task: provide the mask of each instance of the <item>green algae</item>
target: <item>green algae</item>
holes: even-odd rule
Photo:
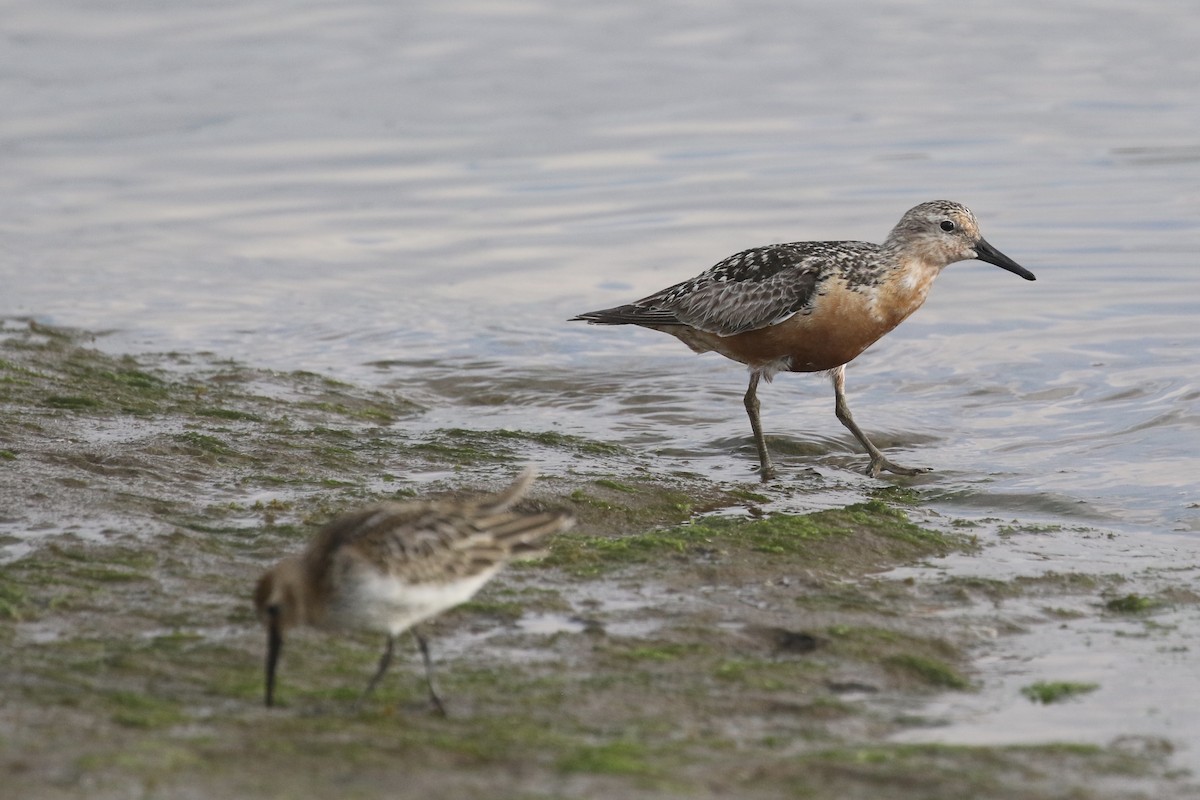
[[[1104,606],[1108,611],[1116,614],[1135,615],[1148,613],[1162,604],[1154,598],[1132,593],[1110,599],[1105,602]]]
[[[217,456],[240,456],[241,454],[218,436],[193,431],[189,431],[184,433],[172,435],[171,438],[178,443],[187,452],[194,455],[202,455],[209,454]]]
[[[103,405],[101,401],[93,397],[70,395],[52,395],[47,397],[43,401],[43,405],[49,408],[73,410],[79,410],[99,408]]]
[[[257,414],[251,412],[235,409],[212,407],[198,407],[193,412],[197,417],[219,419],[229,421],[262,422],[263,418]]]
[[[895,680],[910,686],[949,690],[965,690],[970,688],[970,682],[960,671],[958,665],[966,659],[961,648],[942,638],[874,626],[835,625],[826,629],[829,651],[843,658],[878,664]]]
[[[773,771],[769,777],[776,782],[790,782],[798,796],[818,798],[885,796],[944,800],[1006,798],[1034,800],[1098,796],[1089,788],[1099,776],[1122,778],[1146,774],[1154,768],[1144,760],[1122,752],[1091,745],[1059,744],[1001,747],[979,747],[937,744],[919,745],[878,745],[824,749],[805,755],[783,769]],[[1119,793],[1116,797],[1135,797],[1139,794]]]
[[[580,747],[561,757],[557,763],[558,770],[565,773],[580,772],[615,775],[649,775],[657,771],[650,764],[644,747],[638,743],[618,740],[597,745]]]
[[[646,644],[638,645],[624,651],[621,655],[633,661],[649,661],[666,662],[675,661],[704,649],[704,646],[698,643],[671,643]]]
[[[145,729],[166,728],[185,721],[186,716],[178,703],[149,695],[143,692],[129,691],[108,691],[103,694],[104,701],[110,708],[113,721],[122,726]]]
[[[720,681],[735,684],[742,688],[770,692],[785,692],[809,688],[812,678],[806,673],[810,670],[820,669],[819,665],[807,665],[767,658],[734,657],[721,660],[712,670],[713,677]]]
[[[611,479],[603,478],[593,481],[597,486],[626,494],[635,494],[639,491],[629,484]],[[587,496],[580,493],[581,498]]]
[[[886,656],[883,660],[884,665],[890,669],[902,672],[914,677],[930,687],[941,689],[964,690],[970,688],[970,682],[950,665],[936,658],[909,653]]]
[[[1087,682],[1053,681],[1040,681],[1021,688],[1021,694],[1033,702],[1046,705],[1064,701],[1068,699],[1092,692],[1099,688],[1099,684]]]
[[[22,619],[24,608],[28,605],[29,601],[26,591],[12,580],[7,569],[0,568],[0,619],[18,620]]]
[[[466,613],[487,616],[511,622],[519,619],[524,615],[526,608],[525,604],[518,601],[484,600],[471,600],[455,608],[457,613]]]
[[[1099,575],[1065,572],[1049,571],[1035,576],[1020,576],[1012,579],[1004,580],[974,576],[949,576],[941,582],[938,593],[965,603],[975,597],[984,597],[995,602],[1021,597],[1076,595],[1090,595],[1101,589],[1112,592],[1127,581],[1122,575]]]
[[[757,553],[794,558],[809,565],[845,567],[847,559],[853,560],[856,572],[865,572],[896,560],[939,555],[974,546],[971,539],[924,529],[908,520],[904,513],[875,499],[867,503],[804,515],[774,514],[762,519],[715,516],[697,518],[686,524],[633,536],[617,537],[567,533],[556,538],[544,566],[565,569],[578,576],[598,576],[614,569],[664,558],[694,556],[719,559],[731,552]],[[620,507],[610,503],[603,503],[578,490],[570,497],[576,504],[611,511]]]
[[[497,440],[534,443],[560,450],[595,456],[615,456],[627,454],[628,449],[615,444],[593,440],[574,435],[550,431],[527,431],[516,429],[501,429],[486,432],[486,438]]]
[[[503,440],[498,437],[487,437],[479,432],[460,429],[442,429],[414,445],[412,449],[424,455],[459,464],[467,465],[483,463],[512,462],[516,460],[516,452],[510,447],[500,444]]]
[[[920,504],[919,493],[885,491],[867,503],[810,515],[698,516],[768,501],[771,490],[613,466],[632,456],[614,445],[534,431],[445,430],[415,436],[396,423],[421,412],[412,403],[306,373],[271,373],[195,355],[192,367],[160,371],[153,358],[125,360],[82,348],[70,335],[39,333],[41,344],[10,345],[12,370],[0,365],[12,451],[34,467],[45,457],[96,491],[62,506],[65,520],[82,512],[110,514],[103,531],[87,542],[55,530],[34,551],[0,569],[0,664],[8,678],[6,704],[24,723],[5,738],[14,755],[0,778],[15,796],[46,797],[42,763],[65,777],[51,795],[376,796],[396,790],[398,776],[419,796],[551,797],[601,793],[606,796],[873,797],[1085,797],[1098,776],[1148,774],[1176,786],[1156,755],[1132,756],[1106,748],[962,748],[889,745],[883,739],[898,728],[894,703],[961,686],[970,673],[952,623],[923,624],[924,601],[905,583],[869,578],[872,572],[974,547],[974,540],[923,529],[893,506]],[[578,529],[555,542],[549,561],[511,567],[471,602],[431,623],[427,632],[450,718],[429,714],[419,658],[406,638],[375,698],[358,711],[352,707],[380,657],[381,637],[300,632],[288,638],[279,675],[281,707],[262,708],[263,635],[248,594],[264,566],[301,546],[320,523],[350,504],[415,493],[396,476],[428,465],[458,475],[419,494],[473,491],[471,466],[524,462],[547,447],[581,465],[579,475],[548,475],[535,507],[569,506],[580,517]],[[1116,592],[1110,577],[1062,576],[1041,582],[963,585],[964,595]],[[50,451],[56,432],[125,418],[133,444],[107,449],[72,442]],[[510,624],[537,610],[584,618],[584,633],[538,633]],[[615,612],[606,599],[667,585],[638,611]],[[742,622],[758,618],[805,627],[761,634]],[[637,635],[614,636],[625,613],[646,628]],[[837,685],[867,686],[866,699],[838,698]],[[45,405],[55,396],[90,398],[72,409]],[[787,637],[813,639],[812,649],[780,646]],[[131,534],[134,525],[153,524],[153,534]],[[780,575],[804,575],[798,584],[780,584]],[[697,602],[696,585],[715,590]]]

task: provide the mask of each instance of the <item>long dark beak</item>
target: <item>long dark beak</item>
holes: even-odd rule
[[[269,619],[267,651],[265,671],[265,704],[268,708],[274,705],[274,695],[276,667],[283,643],[278,608],[273,607],[267,610]]]
[[[986,240],[980,238],[975,244],[976,259],[995,265],[1016,274],[1029,281],[1036,280],[1035,275],[1021,266],[989,244]]]

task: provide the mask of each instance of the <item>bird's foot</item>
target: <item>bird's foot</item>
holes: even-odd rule
[[[766,483],[776,478],[778,473],[774,465],[769,462],[762,464],[759,470],[760,474],[761,482]]]
[[[883,470],[897,475],[912,476],[928,473],[933,469],[928,467],[913,468],[900,466],[890,461],[881,455],[872,457],[866,472],[870,477],[877,478]]]

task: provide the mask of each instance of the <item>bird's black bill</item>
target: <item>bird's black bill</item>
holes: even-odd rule
[[[1036,280],[1035,275],[1021,266],[989,244],[986,240],[980,238],[975,245],[976,259],[995,265],[1016,274],[1029,281]]]
[[[269,610],[268,641],[265,674],[265,703],[266,707],[272,707],[274,702],[274,695],[276,667],[282,646],[282,635],[280,629],[278,609],[273,608]]]

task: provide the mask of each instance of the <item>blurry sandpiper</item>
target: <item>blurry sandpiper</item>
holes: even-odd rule
[[[766,481],[775,475],[761,426],[756,390],[761,379],[771,380],[779,372],[830,372],[835,390],[835,414],[871,456],[866,473],[876,478],[882,470],[902,475],[919,474],[929,469],[902,467],[888,460],[853,420],[844,392],[844,366],[923,305],[934,279],[951,263],[972,259],[988,262],[1032,281],[1036,277],[982,238],[974,213],[959,203],[931,200],[908,210],[881,245],[858,241],[796,242],[749,249],[727,258],[701,274],[632,303],[582,314],[572,319],[598,324],[632,324],[671,334],[698,353],[713,351],[750,367],[749,386],[744,399],[760,461],[761,478]]]
[[[388,668],[397,635],[411,628],[423,658],[430,701],[436,711],[446,713],[436,688],[427,643],[414,626],[471,598],[510,559],[537,556],[546,537],[571,527],[574,519],[564,511],[525,513],[511,508],[527,491],[536,474],[528,468],[500,495],[464,500],[442,500],[381,503],[339,516],[323,528],[303,553],[285,559],[262,575],[255,590],[255,606],[268,634],[265,698],[266,706],[274,705],[275,674],[285,631],[300,624],[328,630],[362,630],[386,634],[386,644],[380,663],[358,703],[370,695]]]

